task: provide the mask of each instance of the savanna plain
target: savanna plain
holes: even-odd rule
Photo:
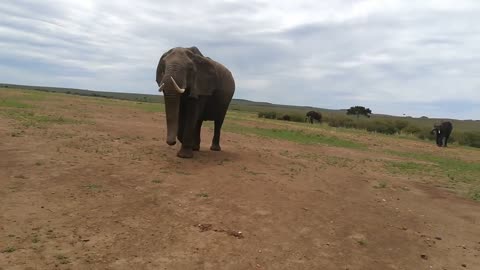
[[[454,145],[440,149],[434,143],[404,136],[391,136],[318,124],[314,125],[257,118],[256,112],[229,111],[223,129],[220,152],[209,152],[213,124],[207,123],[203,127],[201,148],[192,159],[180,159],[175,156],[179,146],[167,146],[164,109],[162,104],[89,97],[16,89],[1,89],[0,94],[0,269],[344,269],[480,269],[480,149]]]

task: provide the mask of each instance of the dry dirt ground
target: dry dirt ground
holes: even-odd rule
[[[23,103],[32,105],[22,109],[21,104],[9,103],[14,111],[34,111],[37,116],[30,122],[29,115],[0,113],[0,269],[343,269],[480,269],[480,204],[414,177],[390,174],[377,162],[363,162],[373,151],[319,145],[308,145],[228,132],[222,134],[222,152],[208,151],[212,134],[208,126],[203,129],[201,151],[192,159],[185,160],[174,157],[179,145],[170,148],[165,142],[166,129],[164,114],[146,109],[135,103],[53,94],[43,94]],[[431,152],[439,150],[423,142],[402,140],[400,148],[431,148]],[[6,98],[23,94],[0,91],[0,97]],[[376,160],[393,158],[378,153]],[[478,152],[469,152],[470,158],[476,159]],[[383,146],[372,142],[371,150]]]

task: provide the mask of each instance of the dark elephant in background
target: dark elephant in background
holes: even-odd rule
[[[291,117],[288,115],[283,115],[281,118],[281,120],[287,121],[291,121]]]
[[[445,122],[440,123],[442,124],[435,124],[434,127],[431,132],[435,134],[436,138],[436,142],[437,146],[442,147],[447,147],[447,143],[450,135],[453,129],[453,126],[451,122],[447,121]]]
[[[203,55],[197,47],[184,48],[176,47],[163,54],[158,63],[156,74],[156,81],[159,87],[159,91],[163,91],[165,104],[167,128],[167,145],[175,145],[177,137],[182,145],[176,156],[183,158],[193,158],[193,151],[200,150],[200,137],[202,122],[208,120],[214,121],[214,134],[210,150],[215,151],[220,151],[220,132],[226,113],[235,91],[235,83],[231,72],[223,65]]]
[[[321,113],[314,111],[308,111],[306,115],[306,121],[311,123],[312,125],[314,122],[314,120],[321,122],[322,117]]]

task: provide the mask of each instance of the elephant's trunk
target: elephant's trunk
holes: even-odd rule
[[[178,131],[179,114],[180,96],[176,95],[174,96],[170,96],[164,95],[165,106],[166,110],[167,130],[167,144],[170,145],[175,145],[176,143],[176,138]]]

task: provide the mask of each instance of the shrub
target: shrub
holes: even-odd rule
[[[278,120],[291,121],[291,117],[288,115],[284,115],[281,117],[277,118]]]
[[[408,126],[402,129],[402,133],[407,134],[417,134],[422,130],[416,126],[410,125],[408,125]]]
[[[259,118],[276,119],[277,117],[277,116],[276,112],[259,112],[258,115]]]
[[[290,117],[290,121],[299,122],[304,122],[305,120],[304,116],[303,116],[299,114],[291,114]]]
[[[355,127],[355,123],[354,123],[353,119],[345,117],[333,117],[335,118],[331,118],[325,119],[328,123],[329,126],[334,127],[342,127],[351,128]]]
[[[457,140],[460,145],[470,146],[480,148],[480,132],[466,132],[462,133],[456,133],[455,136],[456,142]]]
[[[435,140],[435,135],[431,133],[431,129],[422,128],[417,134],[417,136],[419,139],[426,140]]]
[[[368,125],[367,126],[367,131],[380,133],[387,134],[391,135],[397,133],[398,131],[394,124],[390,121],[383,121],[377,120],[373,122],[368,123],[370,124]]]
[[[409,127],[409,125],[408,121],[402,120],[395,120],[394,123],[395,128],[399,131],[400,131],[404,130],[408,125]]]

